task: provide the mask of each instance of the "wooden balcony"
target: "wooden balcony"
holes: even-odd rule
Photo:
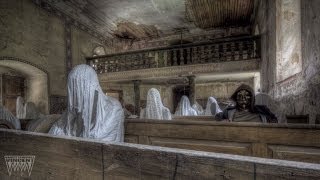
[[[158,71],[152,68],[159,68],[157,69],[167,68],[174,69],[179,68],[184,68],[190,65],[203,65],[198,68],[208,67],[208,64],[229,62],[250,61],[255,60],[254,65],[251,65],[251,68],[237,68],[240,70],[255,70],[259,67],[256,62],[260,57],[260,36],[246,36],[244,37],[239,37],[216,39],[216,40],[204,43],[190,44],[184,44],[161,48],[148,49],[136,51],[130,51],[122,53],[112,54],[87,58],[87,63],[93,67],[97,72],[99,74],[106,73],[111,74],[115,73],[147,69],[153,72]],[[185,70],[191,73],[192,69],[197,69],[197,67],[192,67]],[[220,66],[215,65],[213,69],[221,69]],[[213,68],[209,68],[211,73],[212,69]],[[248,65],[248,63],[244,63],[244,65]]]

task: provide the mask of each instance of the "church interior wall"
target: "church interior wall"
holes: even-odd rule
[[[257,25],[261,35],[261,48],[262,52],[261,63],[261,81],[262,91],[268,93],[276,101],[271,108],[277,115],[281,119],[285,119],[285,115],[309,115],[310,123],[314,123],[318,114],[319,104],[319,100],[317,96],[319,92],[319,45],[318,40],[320,36],[317,29],[319,28],[319,13],[314,7],[319,6],[319,2],[314,0],[310,1],[304,0],[294,2],[299,4],[301,12],[297,11],[293,13],[287,10],[281,9],[281,3],[286,3],[286,1],[261,1],[256,16]],[[283,71],[290,71],[293,67],[287,66],[284,62],[281,66],[281,62],[285,59],[285,48],[281,48],[285,40],[299,37],[302,39],[296,39],[297,46],[301,45],[301,51],[297,63],[301,67],[299,72],[285,78],[281,78],[282,74],[279,70],[280,65]],[[286,24],[281,21],[290,21],[290,16],[301,16],[301,22],[292,22],[294,25],[299,26],[297,32],[292,34],[284,32]],[[288,58],[293,64],[297,61],[292,57]],[[294,50],[293,53],[295,53],[300,50]],[[299,30],[301,26],[301,32]]]
[[[212,96],[219,100],[226,100],[230,98],[237,88],[243,84],[249,85],[252,89],[253,87],[253,79],[247,79],[249,80],[229,81],[221,81],[206,83],[202,83],[196,84],[196,99],[207,99],[207,98]]]
[[[50,13],[40,7],[35,5],[32,1],[26,0],[5,0],[0,3],[0,56],[13,58],[22,59],[28,63],[37,65],[48,72],[49,78],[49,94],[51,101],[51,106],[61,106],[65,107],[65,103],[61,104],[55,104],[56,102],[65,102],[66,93],[67,69],[67,53],[68,49],[66,43],[66,25],[65,20],[57,16],[53,13]],[[98,39],[79,29],[71,25],[71,65],[73,66],[85,63],[85,57],[92,56],[92,51],[97,45],[101,46],[102,44]],[[35,86],[39,86],[37,84],[31,83]],[[57,101],[53,98],[58,98]]]
[[[6,0],[1,3],[1,13],[4,13],[1,17],[2,26],[1,31],[2,43],[0,50],[0,55],[10,57],[19,58],[42,67],[48,71],[50,76],[51,92],[53,94],[65,94],[65,86],[66,82],[65,71],[65,51],[64,32],[63,23],[60,19],[49,14],[36,6],[29,1],[19,0]]]
[[[252,77],[251,79],[235,81],[221,81],[209,82],[203,83],[205,82],[200,82],[196,84],[196,99],[201,106],[205,106],[207,101],[208,97],[212,96],[216,98],[220,101],[228,100],[238,87],[243,84],[249,85],[250,87],[254,88],[254,81]],[[161,95],[162,101],[164,106],[168,107],[173,114],[175,112],[174,105],[174,93],[173,91],[176,86],[177,85],[173,85],[157,84],[150,85],[152,84],[140,84],[140,101],[144,103],[147,99],[147,93],[149,89],[154,88],[158,89]],[[129,104],[134,105],[134,88],[133,83],[131,84],[127,83],[123,84],[101,83],[101,86],[104,91],[111,90],[121,90],[123,94],[122,97],[124,105],[128,105]],[[141,104],[143,109],[144,104]]]

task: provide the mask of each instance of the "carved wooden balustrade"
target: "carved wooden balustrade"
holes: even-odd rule
[[[149,49],[112,54],[87,58],[87,63],[93,67],[98,73],[116,72],[123,71],[128,71],[141,69],[156,68],[200,64],[233,61],[256,59],[260,58],[260,36],[246,36],[244,37],[225,38],[203,43],[178,45],[162,48]]]

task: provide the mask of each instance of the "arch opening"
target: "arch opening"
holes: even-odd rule
[[[49,112],[49,96],[48,89],[49,91],[48,82],[48,73],[28,63],[23,62],[18,60],[13,60],[8,58],[8,60],[6,59],[0,61],[0,66],[4,68],[8,68],[13,70],[25,78],[25,93],[24,97],[26,102],[33,102],[41,113],[46,114],[50,113]]]

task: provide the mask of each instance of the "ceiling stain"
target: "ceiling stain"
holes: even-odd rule
[[[160,33],[157,28],[153,25],[135,24],[137,23],[127,22],[121,22],[117,24],[117,28],[114,32],[114,35],[119,38],[127,39],[138,40],[149,38],[155,38],[159,37]]]
[[[213,28],[244,26],[250,25],[250,19],[253,13],[254,3],[255,0],[50,0],[49,3],[59,10],[67,14],[81,23],[93,28],[98,32],[104,36],[114,38],[114,37],[138,40],[139,39],[163,37],[180,33],[175,30],[183,28],[188,32],[192,33],[199,29],[206,30]]]

